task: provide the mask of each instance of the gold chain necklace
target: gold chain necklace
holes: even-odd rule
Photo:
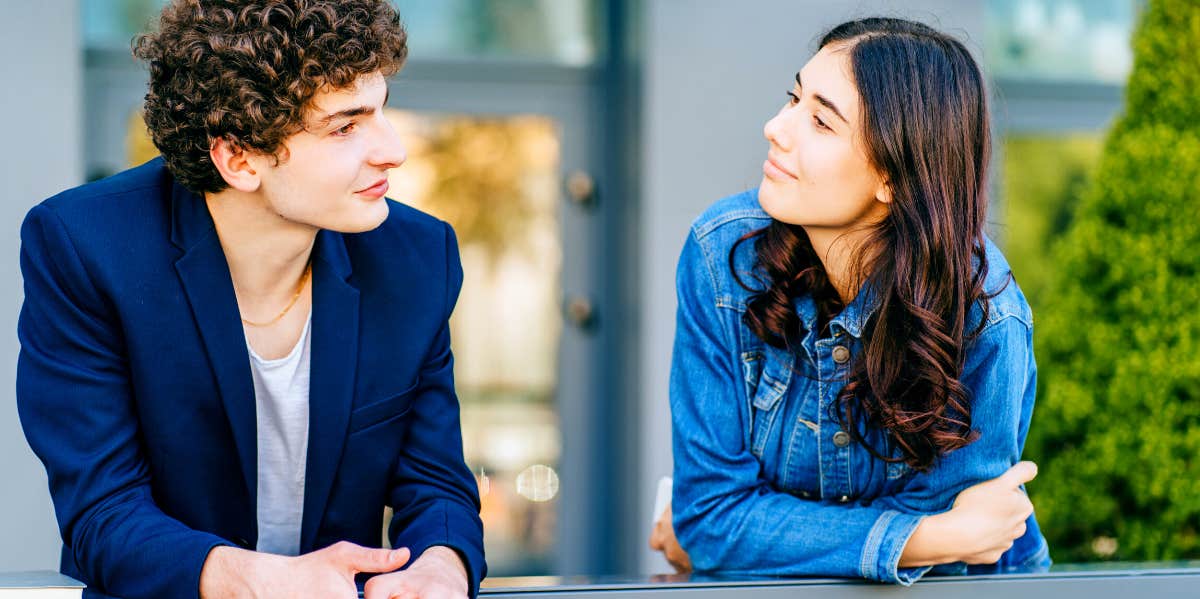
[[[244,318],[240,318],[244,324],[255,327],[265,327],[275,324],[283,318],[297,302],[305,287],[311,275],[312,269],[312,263],[310,257],[295,293],[285,308],[275,317],[271,320],[266,322],[254,322]]]

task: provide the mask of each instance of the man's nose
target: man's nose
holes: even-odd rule
[[[407,160],[407,154],[401,139],[395,129],[385,117],[381,116],[381,127],[371,159],[371,163],[387,168],[397,168]]]

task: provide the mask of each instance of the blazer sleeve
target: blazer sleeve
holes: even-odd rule
[[[21,346],[17,368],[17,407],[27,441],[46,468],[50,490],[64,546],[64,553],[91,588],[128,599],[175,596],[198,597],[200,572],[211,548],[228,542],[216,536],[191,529],[159,509],[152,497],[148,467],[140,442],[140,434],[125,350],[117,315],[93,279],[60,217],[47,205],[32,208],[22,225],[20,261],[24,282],[25,298],[17,325]]]
[[[463,275],[455,235],[449,225],[445,225],[445,308],[438,332],[421,368],[420,378],[411,409],[412,422],[392,479],[389,504],[395,509],[389,533],[393,547],[409,547],[415,559],[431,546],[439,545],[453,548],[462,559],[467,570],[471,597],[478,593],[479,583],[486,574],[479,496],[474,476],[464,462],[458,403],[453,380],[453,358],[450,347],[449,318],[461,288]]]

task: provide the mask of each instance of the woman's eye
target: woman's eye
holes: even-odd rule
[[[813,118],[814,122],[818,128],[829,130],[830,128],[822,121],[820,117],[815,114],[814,113]]]
[[[788,99],[789,105],[794,105],[799,103],[799,97],[791,91],[786,92]]]

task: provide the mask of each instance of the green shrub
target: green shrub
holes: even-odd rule
[[[1200,284],[1200,4],[1192,0],[1150,0],[1134,36],[1135,63],[1126,92],[1126,107],[1109,135],[1090,186],[1073,212],[1073,220],[1048,253],[1055,273],[1045,287],[1035,329],[1039,368],[1039,397],[1026,454],[1040,464],[1040,475],[1029,487],[1053,556],[1059,563],[1102,559],[1161,560],[1200,558]]]
[[[1033,134],[1005,136],[1003,150],[1003,216],[994,224],[996,241],[1002,245],[1006,257],[1019,277],[1019,284],[1036,314],[1040,315],[1046,286],[1055,274],[1055,267],[1046,257],[1052,242],[1060,238],[1071,222],[1079,200],[1090,182],[1103,145],[1103,136],[1097,132],[1067,135]]]

